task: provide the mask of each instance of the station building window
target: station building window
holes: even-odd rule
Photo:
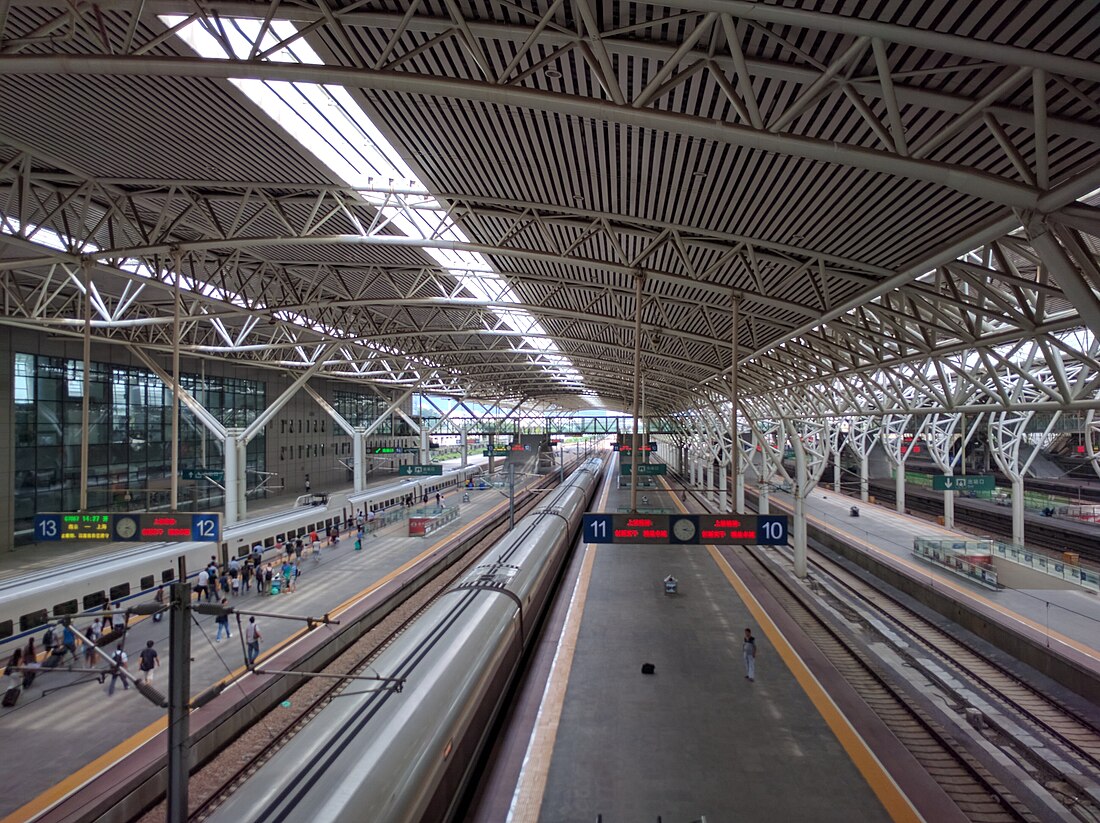
[[[91,511],[168,508],[171,458],[171,393],[155,375],[142,369],[92,362],[89,373],[88,474],[88,506]],[[15,543],[29,542],[35,512],[74,511],[79,507],[84,367],[83,361],[16,352],[14,360]],[[183,374],[180,383],[225,426],[245,427],[266,407],[266,385],[261,381]],[[213,438],[185,406],[181,405],[180,460],[181,468],[222,467],[222,445]],[[218,487],[201,482],[180,497],[181,505],[223,506]],[[264,437],[262,433],[250,442],[246,451],[246,469],[265,470]]]

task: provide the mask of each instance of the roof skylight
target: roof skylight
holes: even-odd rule
[[[359,195],[378,210],[382,221],[407,236],[437,242],[437,247],[425,246],[422,251],[436,261],[471,295],[486,302],[516,304],[516,308],[489,308],[535,354],[560,351],[535,318],[525,310],[516,294],[479,253],[449,247],[472,242],[439,204],[353,98],[342,86],[292,82],[231,79],[252,101],[350,187],[361,190]],[[270,52],[266,56],[270,61],[319,65],[324,62],[288,21],[271,21],[261,37],[263,20],[224,17],[216,37],[197,20],[175,31],[201,57],[247,59],[257,50]],[[581,377],[565,356],[559,355],[552,360],[539,357],[538,364],[555,382],[572,387]],[[186,20],[183,16],[162,16],[161,21],[172,28]]]

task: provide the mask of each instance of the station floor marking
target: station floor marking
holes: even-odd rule
[[[1076,651],[1089,659],[1100,662],[1100,652],[1059,632],[1050,629],[1039,623],[989,599],[946,576],[929,574],[936,567],[915,563],[904,557],[880,548],[862,537],[833,524],[834,529],[852,542],[857,543],[869,552],[892,561],[922,577],[934,578],[936,583],[1001,615],[1008,620],[1019,624],[1039,633],[1048,638]],[[830,523],[811,514],[807,514],[807,519],[825,531],[829,531]],[[783,501],[772,498],[772,502],[789,512],[791,508]]]
[[[133,735],[0,820],[0,823],[25,823],[38,817],[82,788],[98,775],[167,729],[167,718],[161,718]],[[473,529],[492,514],[497,507],[493,507],[477,517],[454,534],[445,536],[421,553],[332,609],[329,614],[334,617],[349,608],[357,601],[379,589],[462,533]],[[302,629],[267,649],[259,658],[258,663],[267,660],[304,638],[308,630]],[[214,684],[227,687],[239,679],[251,674],[246,667],[242,666]]]
[[[893,820],[899,823],[914,823],[924,820],[912,803],[816,677],[811,671],[737,573],[714,545],[707,545],[706,549],[722,573],[744,603],[794,677],[827,724]],[[685,515],[688,510],[664,483],[675,504]]]
[[[586,544],[581,570],[572,594],[562,634],[559,640],[536,718],[535,725],[526,751],[507,819],[509,823],[537,823],[541,810],[578,638],[595,560],[597,544]],[[598,508],[604,511],[612,485],[609,474]]]

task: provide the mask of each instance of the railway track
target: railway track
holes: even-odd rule
[[[407,597],[401,605],[368,630],[354,643],[320,672],[333,677],[309,677],[289,695],[281,707],[287,711],[273,712],[260,719],[210,761],[191,776],[189,820],[197,823],[204,820],[238,787],[242,784],[349,684],[365,682],[346,679],[368,671],[370,662],[399,636],[421,611],[425,609],[488,548],[510,530],[506,510],[481,534],[480,539],[450,565]],[[517,492],[516,521],[535,507],[545,491],[554,485],[545,482]],[[163,801],[140,818],[145,823],[160,823],[165,818]],[[575,462],[566,468],[566,474],[576,466]]]
[[[812,565],[868,609],[889,620],[894,638],[902,634],[922,650],[921,658],[931,657],[939,664],[933,668],[923,665],[914,653],[904,652],[907,664],[920,667],[925,676],[935,681],[946,691],[957,691],[957,687],[940,672],[951,672],[977,686],[987,695],[991,696],[1020,723],[1029,739],[1048,738],[1051,742],[1038,757],[1032,747],[1016,747],[1017,756],[1030,759],[1037,777],[1041,778],[1055,756],[1063,763],[1073,759],[1079,764],[1078,773],[1100,775],[1100,729],[1092,720],[1033,686],[965,641],[927,620],[893,596],[859,577],[825,555],[815,552],[811,556]],[[1055,779],[1067,782],[1081,798],[1096,788],[1076,781],[1075,775],[1056,774]],[[984,712],[981,721],[997,729],[1003,736],[1010,733]],[[1093,803],[1086,819],[1100,819],[1100,805]],[[960,701],[955,710],[979,709]],[[883,641],[892,642],[887,633],[875,632]]]
[[[760,552],[744,547],[736,551],[771,594],[795,620],[811,640],[888,728],[973,823],[1000,823],[1006,821],[1041,821],[1024,804],[922,707],[910,697],[889,671],[834,627],[813,602],[787,575],[765,559]]]

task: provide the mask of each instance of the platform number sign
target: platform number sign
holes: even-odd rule
[[[61,521],[61,515],[57,514],[40,514],[35,516],[34,525],[34,533],[36,542],[53,541],[61,539],[62,528]]]
[[[784,515],[779,516],[761,515],[757,517],[757,532],[760,545],[786,545],[788,541],[788,517]]]
[[[192,539],[197,542],[217,542],[220,538],[220,518],[218,514],[203,513],[205,514],[196,514],[192,516]]]
[[[584,540],[588,543],[606,543],[613,542],[613,516],[609,514],[595,514],[591,515],[585,514],[583,524]]]

